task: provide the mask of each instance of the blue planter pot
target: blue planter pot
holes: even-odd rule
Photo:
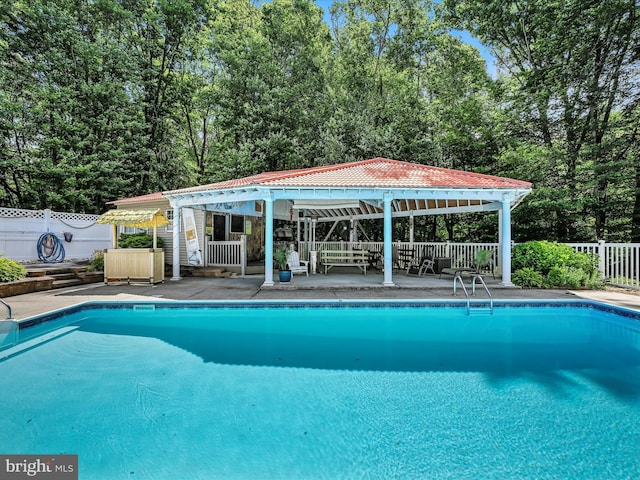
[[[283,270],[279,271],[279,281],[285,283],[290,281],[292,277],[292,272],[289,270]]]

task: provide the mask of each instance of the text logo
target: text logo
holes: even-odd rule
[[[78,455],[0,455],[0,480],[40,479],[53,480],[78,480]]]

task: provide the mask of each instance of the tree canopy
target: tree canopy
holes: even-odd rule
[[[515,0],[334,0],[328,15],[311,0],[31,0],[7,0],[0,7],[0,206],[101,213],[113,199],[239,177],[266,171],[339,163],[378,156],[533,181],[534,191],[514,213],[514,239],[640,241],[639,74],[640,46],[636,0],[569,0],[562,2]],[[415,229],[424,240],[495,240],[495,222],[481,215],[420,219]],[[482,41],[496,59],[498,74],[492,78],[480,53],[456,35],[464,29]]]

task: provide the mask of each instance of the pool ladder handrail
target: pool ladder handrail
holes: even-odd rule
[[[0,303],[2,303],[6,307],[8,311],[8,315],[7,320],[9,320],[13,319],[11,306],[1,298],[0,299]]]
[[[467,315],[471,314],[470,313],[470,298],[461,276],[459,273],[456,273],[454,277],[453,291],[455,296],[456,292],[456,288],[458,279],[466,297],[466,305]]]
[[[483,287],[487,294],[489,298],[490,304],[490,313],[493,314],[493,310],[494,306],[493,297],[488,288],[481,275],[477,274],[472,274],[473,277],[472,282],[472,295],[476,296],[475,295],[476,283],[477,279]],[[456,273],[454,277],[454,281],[453,290],[455,295],[457,283],[458,279],[466,297],[466,303],[467,315],[470,315],[471,306],[470,301],[470,297],[462,278],[461,273]]]

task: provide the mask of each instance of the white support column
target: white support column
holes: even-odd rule
[[[393,262],[392,253],[392,211],[391,204],[393,197],[391,193],[386,193],[383,198],[384,212],[384,244],[383,248],[384,264],[384,275],[383,286],[387,287],[394,286],[392,275]]]
[[[503,213],[502,215],[502,210],[498,210],[498,238],[499,252],[502,252],[503,245],[504,241],[503,234],[502,219]],[[501,274],[502,270],[502,263],[501,258],[500,256],[500,261],[498,266],[497,273]]]
[[[271,197],[265,200],[265,278],[262,286],[274,286],[273,275],[273,225],[274,201]]]
[[[413,246],[414,240],[414,227],[415,229],[414,222],[414,217],[413,212],[411,212],[409,218],[409,241],[411,245],[412,246]]]
[[[511,203],[509,198],[503,197],[502,201],[501,220],[502,243],[501,247],[501,262],[502,278],[501,285],[506,286],[513,286],[511,279],[511,222],[510,211]]]
[[[180,208],[174,205],[173,210],[173,228],[172,232],[173,242],[172,260],[173,264],[172,271],[172,276],[171,280],[176,281],[181,280],[180,273]]]

